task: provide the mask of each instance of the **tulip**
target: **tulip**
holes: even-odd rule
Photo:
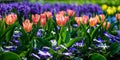
[[[32,15],[32,21],[35,25],[36,24],[39,22],[40,16],[41,15],[36,14],[34,15]]]
[[[95,17],[98,23],[100,23],[100,20],[98,15],[95,16]]]
[[[117,9],[118,12],[120,12],[120,6],[118,6]]]
[[[105,10],[107,9],[107,5],[103,4],[105,5],[102,5],[102,9]]]
[[[89,17],[87,15],[83,15],[82,18],[82,23],[85,24],[88,22]]]
[[[23,27],[26,32],[30,32],[32,30],[32,26],[33,24],[32,22],[31,24],[29,19],[26,19],[23,23]]]
[[[80,23],[82,19],[82,17],[75,17],[75,20],[78,25],[80,25]]]
[[[107,11],[106,11],[108,15],[110,15],[114,14],[114,10],[110,7],[108,7]]]
[[[10,14],[5,17],[5,21],[7,25],[11,25],[14,24],[14,23],[17,19],[17,15],[12,13],[13,14]]]
[[[120,13],[116,14],[116,18],[119,22],[120,20]]]
[[[75,20],[78,25],[80,25],[80,21],[82,24],[86,24],[88,21],[88,19],[89,17],[85,15],[81,16],[83,17],[75,17]]]
[[[110,27],[110,22],[104,22],[103,24],[103,28],[106,28],[107,31]]]
[[[40,17],[40,23],[42,26],[42,27],[46,25],[46,14],[41,14]]]
[[[105,21],[105,16],[106,15],[102,14],[100,15],[99,15],[103,23],[104,19]]]
[[[69,9],[67,10],[68,16],[72,16],[75,15],[75,11]]]
[[[67,16],[64,17],[64,16],[60,14],[56,14],[56,22],[58,26],[64,26],[69,19],[69,17]]]
[[[90,18],[89,22],[90,26],[96,26],[96,25],[98,22],[96,18],[94,17],[95,18]]]
[[[51,18],[52,14],[51,12],[43,12],[46,14],[47,18]]]
[[[65,14],[67,13],[64,11],[59,11],[58,14],[66,15]]]

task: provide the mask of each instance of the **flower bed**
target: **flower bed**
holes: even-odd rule
[[[77,5],[71,4],[61,4],[57,3],[53,4],[47,4],[49,3],[44,4],[24,2],[23,2],[18,3],[0,4],[0,13],[1,17],[0,22],[0,59],[3,60],[19,60],[21,59],[26,60],[24,59],[31,60],[47,60],[45,59],[52,60],[83,60],[89,60],[87,59],[94,60],[98,59],[102,60],[106,60],[118,55],[119,56],[120,47],[119,42],[120,44],[120,30],[119,32],[120,27],[119,20],[120,20],[119,16],[120,14],[118,13],[114,15],[116,15],[115,20],[116,21],[112,22],[107,18],[108,16],[104,14],[104,12],[98,5],[90,4]]]

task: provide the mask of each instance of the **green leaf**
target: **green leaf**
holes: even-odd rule
[[[95,53],[90,56],[90,60],[107,60],[104,56],[98,53]]]
[[[65,43],[68,43],[70,40],[71,34],[70,36],[70,31],[68,31],[66,32]]]
[[[75,57],[71,60],[83,60],[83,59],[79,57]]]
[[[0,37],[1,35],[2,34],[4,30],[5,24],[4,19],[2,22],[1,20],[0,29]]]
[[[81,38],[83,37],[77,37],[73,39],[68,42],[65,47],[68,48],[70,47],[75,43],[83,39]],[[62,53],[65,49],[61,48]]]
[[[61,43],[61,39],[62,41],[60,33],[59,35],[58,44],[59,46]]]
[[[116,23],[112,23],[109,30],[112,31],[115,26],[115,24],[116,26],[118,22],[114,22]]]
[[[120,45],[117,43],[113,43],[110,47],[110,54],[113,55],[119,52],[120,50]]]
[[[85,26],[81,23],[80,26],[82,27],[82,31],[85,31],[82,33],[86,34],[84,35],[88,37],[86,37],[88,41],[90,38],[91,38],[89,33],[87,31],[89,27],[88,26],[86,30]]]
[[[97,30],[100,29],[103,23],[102,23],[94,29],[91,35],[91,40],[95,39],[93,38],[98,34],[95,34],[99,31]]]
[[[67,48],[71,46],[75,43],[83,39],[81,38],[83,37],[78,37],[74,38],[74,39],[69,41],[66,45]]]
[[[14,28],[12,29],[6,33],[6,40],[7,42],[11,39],[14,32],[14,29],[16,28]]]
[[[11,52],[6,52],[0,55],[0,60],[21,60],[19,56],[15,53]]]
[[[50,42],[46,40],[41,38],[37,38],[37,39],[41,45],[50,47],[51,45],[51,43]]]
[[[4,37],[7,32],[15,28],[17,24],[18,23],[11,25],[4,31],[0,37],[0,39]]]

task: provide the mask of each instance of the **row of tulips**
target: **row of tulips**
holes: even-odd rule
[[[49,9],[48,10],[42,7],[42,8],[46,10],[39,13],[41,9],[38,9],[39,11],[26,15],[28,16],[27,18],[21,17],[22,12],[19,11],[19,13],[11,13],[6,15],[4,19],[4,15],[0,20],[0,60],[19,60],[21,59],[26,60],[24,59],[31,60],[47,60],[45,59],[52,60],[82,60],[80,59],[89,60],[87,59],[94,60],[98,59],[103,60],[108,60],[113,57],[117,54],[119,54],[120,49],[120,31],[119,33],[120,27],[120,14],[115,14],[116,21],[111,23],[104,14],[97,14],[94,12],[99,10],[98,6],[95,6],[91,4],[88,4],[93,6],[95,7],[86,6],[89,8],[97,8],[94,10],[89,9],[87,12],[92,12],[93,14],[94,15],[90,16],[86,14],[80,14],[80,9],[77,10],[72,7],[71,8],[66,5],[63,4],[64,8],[66,6],[65,10],[60,7],[61,5],[60,6],[55,8],[54,13],[56,9],[57,11],[58,12],[53,14],[53,12],[49,11],[50,7],[47,7]],[[20,3],[18,4],[22,4],[28,7],[32,6],[34,6],[29,3],[23,4],[24,3]],[[7,4],[15,7],[15,3],[13,4]],[[40,7],[42,5],[38,4],[39,5],[35,4],[36,5]],[[24,13],[27,11],[23,9]],[[31,9],[31,11],[33,11],[33,7]],[[74,6],[77,7],[82,7],[80,6]],[[61,9],[62,10],[57,10],[57,9]],[[56,4],[56,6],[58,5],[60,4]],[[51,5],[50,5],[51,7],[53,6]],[[84,13],[86,12],[85,10]],[[79,15],[78,13],[79,11]],[[49,4],[48,5],[46,4],[48,6]]]
[[[1,57],[6,54],[14,55],[17,57],[12,57],[9,59],[29,59],[27,60],[34,59],[51,59],[55,60],[59,58],[62,59],[92,59],[90,60],[99,59],[104,60],[108,59],[113,56],[119,52],[119,44],[120,38],[118,37],[119,35],[118,31],[120,26],[119,21],[120,20],[119,17],[120,14],[116,14],[116,19],[118,20],[114,23],[111,23],[106,20],[106,16],[104,14],[93,16],[95,17],[90,17],[86,15],[81,16],[79,17],[75,17],[76,12],[74,10],[68,9],[66,13],[66,11],[60,11],[55,15],[55,19],[52,19],[53,13],[48,11],[41,14],[32,14],[30,18],[31,19],[25,19],[22,23],[22,25],[20,25],[17,17],[20,17],[13,13],[7,15],[5,18],[1,18],[0,23],[0,32],[1,32],[0,36],[1,42],[0,40],[1,46],[0,52],[1,50],[1,56],[0,54],[1,59],[5,59],[9,56],[4,57],[6,58]],[[115,27],[117,24],[117,30]],[[115,40],[110,40],[112,39],[117,39]],[[110,42],[113,41],[115,42]],[[97,56],[98,58],[95,57]]]

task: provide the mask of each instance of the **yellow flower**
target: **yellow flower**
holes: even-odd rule
[[[105,10],[106,10],[108,6],[105,4],[103,6],[102,4],[102,9]]]
[[[116,11],[116,7],[114,6],[113,5],[112,9],[115,14]]]
[[[108,7],[107,11],[106,11],[108,15],[110,15],[114,14],[114,10],[110,7]]]
[[[118,12],[120,12],[120,6],[117,7]]]

